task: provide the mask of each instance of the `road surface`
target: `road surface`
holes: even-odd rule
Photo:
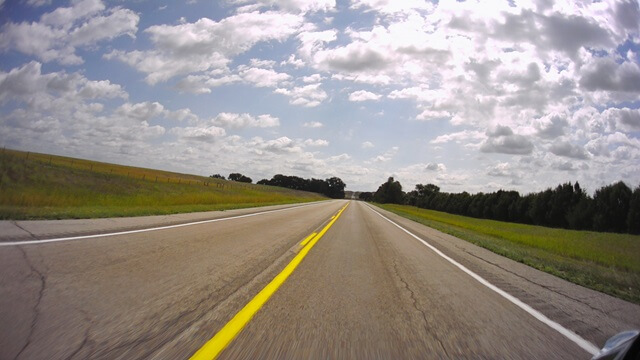
[[[220,354],[220,358],[523,358],[589,359],[591,354],[580,341],[601,346],[606,339],[619,331],[640,327],[640,306],[571,284],[429,228],[360,202],[338,200],[299,206],[285,206],[158,218],[125,219],[69,221],[62,226],[53,222],[0,222],[0,359],[127,359],[142,358],[171,359],[188,358],[198,351],[302,252],[307,256]],[[302,248],[300,241],[325,229],[322,237]],[[121,234],[98,237],[73,238],[93,232]],[[531,311],[558,325],[556,329],[532,315]],[[38,240],[64,237],[72,239],[40,243]],[[522,302],[529,312],[509,299],[510,295]],[[195,220],[201,223],[178,226]],[[337,219],[335,215],[348,203]]]

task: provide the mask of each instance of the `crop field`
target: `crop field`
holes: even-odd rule
[[[2,149],[0,153],[0,219],[48,219],[134,216],[217,210],[315,201],[325,199],[321,195],[276,187],[235,182],[199,176],[111,164],[59,156]]]
[[[483,247],[499,254],[581,285],[640,304],[640,236],[636,235],[567,230],[473,218],[456,215],[404,205],[378,205],[382,208]]]

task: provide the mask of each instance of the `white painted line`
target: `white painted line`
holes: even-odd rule
[[[494,285],[456,261],[446,255],[421,238],[415,235],[398,224],[383,215],[368,205],[367,207],[381,217],[394,225],[409,235],[418,240],[434,252],[458,268],[472,277],[479,282],[500,295],[525,311],[543,323],[554,329],[589,353],[595,355],[599,353],[599,348],[592,343],[586,340],[577,334],[545,316],[545,315],[508,293]]]
[[[28,245],[33,245],[47,243],[68,241],[115,236],[162,230],[216,222],[236,219],[249,217],[295,209],[308,206],[317,205],[325,202],[321,202],[308,204],[290,207],[289,208],[272,210],[223,218],[199,221],[174,225],[163,226],[143,229],[134,230],[100,234],[68,237],[38,240],[19,241],[7,242],[0,242],[0,247],[5,246]]]

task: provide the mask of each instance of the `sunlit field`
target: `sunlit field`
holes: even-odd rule
[[[403,205],[378,205],[387,210],[468,241],[510,258],[584,286],[635,302],[640,304],[640,236],[634,235],[558,229],[472,218],[455,215]]]
[[[0,219],[50,219],[131,216],[232,209],[236,208],[315,201],[325,198],[317,194],[267,186],[233,182],[205,177],[111,164],[43,154],[29,153],[3,149],[0,153]]]

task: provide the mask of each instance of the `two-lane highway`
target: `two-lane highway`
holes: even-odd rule
[[[599,345],[615,332],[640,327],[640,307],[566,282],[357,201],[330,201],[271,212],[264,208],[249,211],[257,215],[136,233],[26,245],[0,245],[0,359],[158,358],[163,359],[188,358],[198,351],[294,261],[305,248],[299,243],[311,234],[322,232],[322,237],[309,243],[303,260],[220,354],[221,358],[588,358],[593,342]],[[461,269],[461,267],[505,291],[507,298]],[[533,314],[507,297],[514,296],[530,306]],[[420,239],[436,246],[430,249]],[[560,327],[555,329],[545,319]]]

